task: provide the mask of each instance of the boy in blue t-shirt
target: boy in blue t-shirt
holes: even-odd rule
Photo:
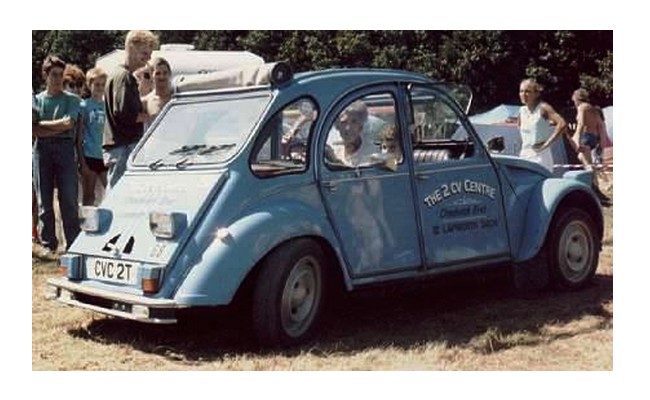
[[[107,79],[107,73],[100,68],[91,68],[86,75],[86,81],[92,95],[81,103],[83,127],[80,150],[79,162],[82,179],[83,205],[95,205],[95,189],[98,178],[105,189],[107,184],[107,169],[103,162],[102,146],[104,125],[106,119],[104,101],[104,91]]]
[[[75,149],[75,123],[79,114],[80,97],[63,90],[63,73],[66,63],[56,56],[48,56],[43,63],[42,71],[46,84],[46,90],[37,95],[39,126],[47,127],[48,132],[32,132],[36,137],[34,148],[34,175],[39,203],[40,238],[43,245],[54,253],[57,249],[58,243],[55,231],[55,217],[53,207],[54,188],[56,183],[66,245],[68,249],[79,232],[78,207],[77,199],[78,193],[78,184]]]

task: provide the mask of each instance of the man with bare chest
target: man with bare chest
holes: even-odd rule
[[[145,131],[151,123],[156,117],[171,98],[172,94],[171,81],[171,69],[168,61],[161,57],[156,57],[151,63],[153,70],[153,91],[142,98],[143,107],[149,118],[145,125]]]
[[[577,124],[573,139],[576,145],[575,147],[583,164],[594,172],[593,179],[594,188],[602,201],[604,195],[598,190],[597,171],[593,164],[592,151],[597,149],[601,150],[605,147],[611,146],[607,133],[605,123],[599,108],[589,103],[589,93],[584,89],[578,89],[573,92],[572,100],[577,110],[576,120]]]

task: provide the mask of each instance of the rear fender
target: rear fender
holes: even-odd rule
[[[513,261],[520,262],[531,259],[538,253],[544,244],[549,227],[554,215],[561,206],[575,205],[585,210],[591,215],[599,229],[598,233],[602,239],[603,229],[603,217],[599,202],[590,187],[576,180],[550,178],[541,182],[534,188],[529,201],[526,214],[526,220],[522,234],[523,239]]]
[[[259,261],[272,250],[284,242],[300,237],[311,236],[319,238],[327,242],[333,250],[336,239],[326,215],[301,203],[289,204],[284,201],[274,206],[266,203],[263,210],[252,210],[228,226],[223,228],[199,258],[199,262],[190,269],[180,285],[174,297],[179,304],[195,306],[229,304],[244,280]],[[349,286],[350,280],[345,268],[341,268],[345,282]],[[339,265],[343,265],[341,253],[334,249]]]

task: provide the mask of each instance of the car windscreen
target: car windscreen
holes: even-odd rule
[[[233,97],[214,98],[172,103],[134,157],[134,165],[146,165],[153,169],[163,166],[175,165],[175,166],[224,162],[234,155],[245,141],[262,115],[271,98],[269,92]]]

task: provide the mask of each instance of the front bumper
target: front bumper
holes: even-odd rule
[[[178,305],[175,301],[167,299],[157,299],[134,295],[121,293],[95,288],[90,288],[63,278],[50,278],[47,282],[47,288],[46,299],[55,300],[68,305],[87,309],[108,315],[142,322],[158,324],[172,324],[177,322],[177,311],[185,306]]]

